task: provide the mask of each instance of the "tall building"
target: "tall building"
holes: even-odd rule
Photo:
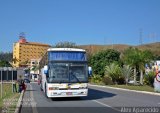
[[[45,44],[34,42],[27,42],[27,40],[22,36],[20,36],[19,41],[13,44],[13,66],[16,67],[30,67],[32,63],[33,64],[34,64],[33,59],[36,61],[37,58],[37,60],[41,59],[41,58],[47,51],[47,49],[51,46],[47,44]]]

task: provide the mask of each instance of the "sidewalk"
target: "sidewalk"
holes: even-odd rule
[[[27,85],[27,88],[24,94],[22,101],[22,106],[20,112],[21,113],[32,113],[32,109],[31,102],[32,98],[31,100],[30,89],[30,85]]]
[[[24,91],[22,91],[20,96],[18,100],[18,102],[14,113],[19,113],[22,105],[22,100],[24,95]]]

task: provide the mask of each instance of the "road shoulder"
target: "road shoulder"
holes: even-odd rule
[[[135,92],[140,93],[153,95],[160,96],[160,93],[152,92],[144,91],[140,91],[127,89],[120,88],[112,87],[108,86],[98,85],[89,84],[89,86],[93,86],[98,87],[111,89],[120,90],[132,92]]]
[[[16,108],[14,113],[19,113],[22,106],[22,102],[24,94],[24,90],[22,91],[17,104]]]

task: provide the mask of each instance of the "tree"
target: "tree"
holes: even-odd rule
[[[120,52],[117,51],[112,49],[107,49],[109,50],[103,50],[97,53],[91,57],[90,63],[92,67],[93,71],[93,73],[99,75],[104,76],[105,70],[105,66],[108,65],[113,62],[118,62],[120,58]]]
[[[111,63],[111,64],[106,66],[105,69],[105,76],[110,76],[111,77],[113,82],[117,84],[119,79],[122,77],[121,70],[120,66],[116,63]]]
[[[76,43],[70,42],[66,42],[68,41],[64,42],[59,42],[52,46],[52,47],[59,48],[77,48],[77,47]]]
[[[12,60],[14,63],[19,62],[19,58],[18,60],[15,56]]]
[[[131,47],[127,49],[126,49],[123,54],[122,59],[123,60],[125,64],[130,65],[134,70],[134,82],[136,85],[137,79],[136,81],[137,75],[137,70],[136,69],[138,65],[139,61],[139,50],[137,48],[133,48]]]
[[[130,77],[132,76],[133,72],[132,68],[128,65],[124,65],[121,70],[122,74],[123,77],[124,75],[126,84],[127,85]]]
[[[138,64],[140,72],[140,84],[143,85],[143,75],[145,68],[145,64],[146,64],[150,63],[153,58],[153,55],[150,51],[146,50],[144,51],[139,51],[139,63]]]
[[[0,55],[0,67],[11,67],[10,61],[11,63],[12,60],[12,53],[8,52],[3,53],[5,52],[1,52]]]
[[[143,84],[143,74],[145,67],[144,67],[146,63],[149,63],[153,57],[151,52],[147,50],[143,51],[139,50],[136,48],[129,48],[123,53],[123,57],[122,58],[125,64],[129,65],[134,68],[134,83],[138,82],[136,81],[137,73],[137,68],[140,73],[140,84],[144,85]]]
[[[12,61],[12,55],[14,55],[10,52],[0,52],[0,61],[9,61],[7,62]]]
[[[31,68],[32,71],[34,71],[34,74],[38,69],[39,71],[40,67],[37,61],[35,61],[35,63]]]
[[[154,60],[160,60],[160,55],[155,55],[153,56]]]
[[[8,61],[2,60],[4,61],[0,61],[0,67],[11,67],[10,63]]]

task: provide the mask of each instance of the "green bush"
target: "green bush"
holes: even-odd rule
[[[113,85],[113,83],[112,78],[108,76],[104,76],[102,80],[105,85]]]
[[[119,77],[118,79],[117,77],[117,84],[121,84],[119,85],[124,84],[125,84],[125,78],[120,76]]]
[[[118,84],[124,84],[125,79],[124,78],[122,75],[122,72],[120,67],[117,63],[113,62],[115,63],[111,63],[111,64],[106,66],[105,69],[105,74],[112,78],[113,83]]]
[[[153,87],[154,79],[156,75],[156,73],[152,71],[149,72],[149,73],[144,76],[144,83],[145,85],[149,85]]]
[[[93,73],[95,74],[104,76],[105,74],[105,66],[108,65],[113,62],[119,62],[120,58],[120,52],[117,51],[112,49],[106,49],[108,50],[104,50],[100,51],[92,56],[89,61],[90,61],[90,65],[91,65],[93,69]]]
[[[102,77],[99,75],[93,75],[90,80],[91,83],[101,83],[102,81]]]

